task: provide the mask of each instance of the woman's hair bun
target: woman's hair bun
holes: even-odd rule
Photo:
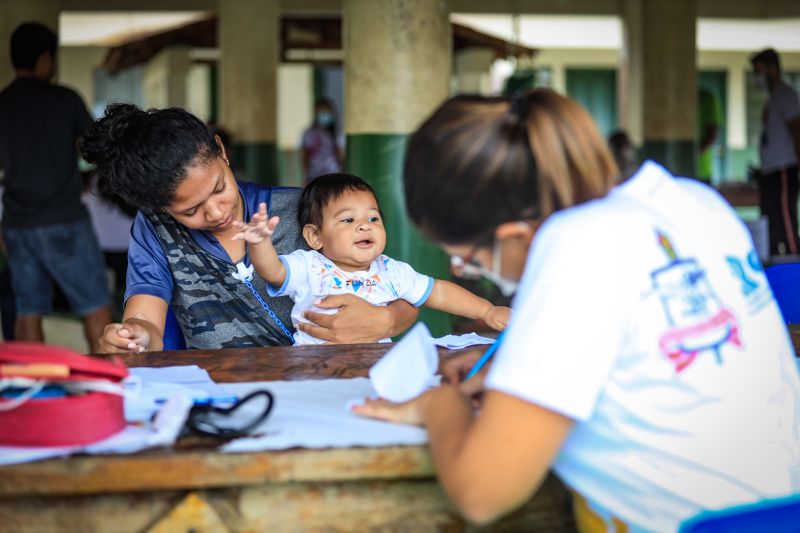
[[[84,159],[90,163],[96,164],[100,168],[105,167],[112,158],[116,157],[122,147],[131,140],[132,135],[141,134],[141,128],[147,116],[146,112],[134,105],[122,103],[115,103],[107,106],[104,116],[95,122],[83,135],[80,140],[79,148]]]

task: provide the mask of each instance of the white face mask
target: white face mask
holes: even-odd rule
[[[494,243],[492,254],[492,270],[487,269],[481,265],[477,267],[477,271],[485,278],[494,283],[505,297],[510,297],[516,292],[519,284],[518,280],[512,280],[502,276],[501,262],[502,260],[500,247],[502,242],[496,239]]]

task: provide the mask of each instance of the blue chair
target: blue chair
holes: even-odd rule
[[[187,349],[185,340],[174,313],[173,309],[170,304],[165,323],[163,342],[164,345],[163,350],[167,351],[176,350],[183,350]]]
[[[679,533],[751,533],[758,532],[781,533],[800,533],[800,493],[789,497],[768,500],[718,511],[710,511],[704,512],[682,524]]]
[[[800,324],[800,263],[787,263],[774,265],[765,269],[765,273],[779,307],[787,324]]]

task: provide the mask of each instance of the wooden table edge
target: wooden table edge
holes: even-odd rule
[[[217,450],[185,451],[178,453],[168,450],[129,455],[78,456],[5,466],[0,471],[0,499],[34,495],[41,496],[131,492],[241,486],[271,483],[349,481],[366,480],[427,479],[435,476],[429,450],[424,446],[393,446],[378,448],[372,447],[309,449],[297,449],[249,453],[221,453]]]

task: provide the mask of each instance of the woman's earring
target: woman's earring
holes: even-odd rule
[[[226,158],[224,159],[227,165],[230,166],[230,164],[228,158]]]

